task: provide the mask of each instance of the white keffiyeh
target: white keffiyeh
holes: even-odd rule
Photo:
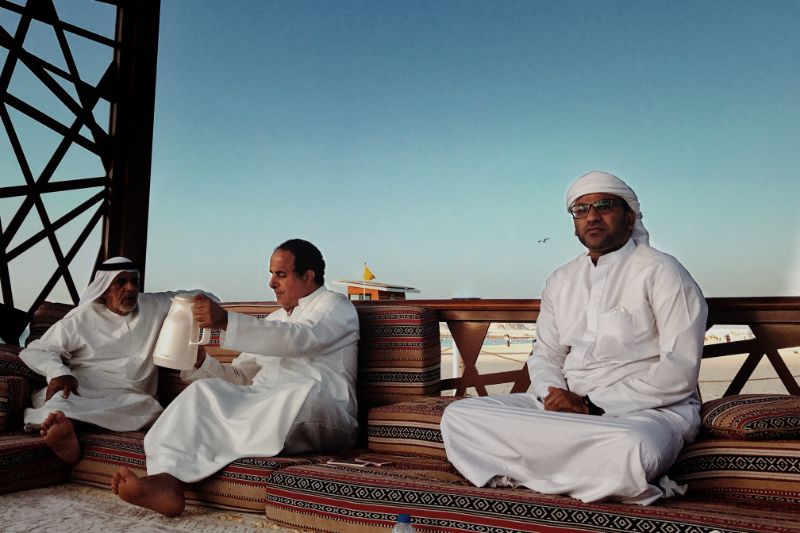
[[[114,257],[102,262],[103,268],[99,268],[94,277],[93,281],[87,286],[80,299],[79,305],[83,305],[92,302],[104,294],[106,290],[117,275],[121,272],[136,272],[140,274],[139,270],[133,266],[132,260],[123,257]],[[119,265],[119,268],[114,268],[114,265]]]
[[[580,196],[590,194],[603,193],[615,195],[624,200],[635,213],[636,217],[632,238],[637,244],[649,245],[649,235],[642,222],[642,215],[638,198],[632,189],[623,181],[614,175],[600,171],[591,171],[577,178],[568,188],[566,196],[566,205],[568,210]]]

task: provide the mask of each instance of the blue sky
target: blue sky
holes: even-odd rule
[[[162,1],[151,195],[147,289],[152,290],[203,287],[228,300],[273,298],[266,285],[268,257],[273,247],[286,238],[301,237],[316,243],[328,260],[327,280],[359,278],[365,261],[380,281],[418,287],[420,298],[537,298],[548,272],[582,251],[564,207],[564,192],[570,181],[587,170],[607,170],[627,181],[638,193],[652,244],[680,259],[709,296],[800,294],[799,194],[800,190],[800,43],[798,2],[591,2],[497,1],[367,2],[179,1]],[[13,175],[7,162],[0,158],[3,175]]]

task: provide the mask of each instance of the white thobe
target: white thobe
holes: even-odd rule
[[[322,288],[301,299],[290,315],[281,308],[263,319],[230,312],[222,347],[243,352],[228,366],[208,356],[199,369],[181,372],[184,379],[194,380],[165,410],[147,434],[144,442],[148,474],[168,473],[186,483],[204,479],[236,459],[255,456],[273,456],[283,451],[287,453],[345,449],[354,446],[357,434],[357,404],[355,390],[359,329],[358,316],[351,302],[345,296]]]
[[[620,250],[600,256],[595,266],[585,254],[560,267],[548,279],[542,295],[534,353],[528,361],[532,384],[529,393],[469,399],[452,404],[444,413],[442,431],[448,458],[470,481],[480,486],[497,481],[526,486],[543,493],[569,494],[584,501],[611,499],[647,505],[665,493],[652,482],[671,466],[684,444],[693,441],[699,428],[700,401],[697,386],[707,314],[705,299],[696,283],[676,259],[655,249],[629,241]],[[606,412],[602,417],[543,410],[542,400],[552,385],[588,397]]]
[[[157,390],[157,371],[151,356],[163,321],[169,309],[174,292],[139,294],[137,308],[125,317],[114,313],[101,303],[94,302],[81,305],[72,310],[20,353],[20,358],[32,369],[45,377],[47,381],[60,376],[71,375],[77,380],[78,394],[71,394],[66,399],[60,391],[45,402],[46,388],[32,394],[32,408],[25,410],[24,419],[26,423],[40,423],[53,411],[61,410],[68,418],[93,424],[115,431],[131,431],[146,427],[161,413],[162,408],[155,398]]]

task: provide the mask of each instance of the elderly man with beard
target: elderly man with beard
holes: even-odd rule
[[[358,424],[355,385],[357,370],[358,315],[352,303],[342,294],[327,290],[324,285],[325,261],[316,246],[305,240],[291,239],[276,247],[269,260],[270,285],[281,308],[264,318],[229,312],[203,297],[195,297],[194,317],[198,326],[224,329],[223,348],[242,352],[227,366],[199,351],[195,369],[182,372],[182,378],[193,381],[167,408],[144,439],[148,476],[139,477],[127,467],[119,468],[112,481],[112,490],[126,501],[168,516],[178,515],[184,511],[186,484],[202,480],[238,458],[348,449],[355,444]]]
[[[27,428],[39,431],[46,444],[65,462],[73,464],[79,461],[81,453],[74,422],[88,423],[115,431],[133,431],[149,426],[163,410],[156,398],[157,385],[157,371],[151,356],[163,321],[170,307],[174,292],[140,293],[140,274],[137,266],[124,257],[114,257],[98,266],[96,275],[83,294],[78,305],[20,353],[20,358],[33,370],[46,378],[48,386],[32,394],[32,408],[26,409],[24,419]]]
[[[637,196],[620,178],[604,172],[591,172],[578,178],[568,189],[566,207],[573,218],[576,236],[588,251],[552,272],[543,290],[534,352],[527,362],[532,384],[528,393],[466,399],[450,405],[444,413],[441,428],[448,458],[466,478],[478,486],[524,486],[544,494],[567,494],[586,502],[609,499],[644,505],[683,490],[664,475],[684,445],[693,441],[698,431],[700,402],[697,386],[708,309],[700,289],[683,266],[673,257],[650,247]]]

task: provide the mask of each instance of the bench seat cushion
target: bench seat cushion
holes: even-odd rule
[[[711,497],[727,497],[792,504],[800,514],[800,440],[777,440],[763,441],[720,439],[703,439],[683,449],[670,474],[677,482],[688,484],[691,492],[705,494]]]
[[[441,417],[446,407],[461,397],[433,397],[419,399],[373,408],[369,413],[367,433],[369,449],[374,452],[416,455],[442,458],[446,458],[440,427]]]
[[[275,470],[289,466],[325,462],[331,455],[309,455],[289,457],[263,457],[245,458],[235,461],[213,476],[203,481],[192,484],[187,488],[187,500],[212,507],[255,512],[264,512],[264,487],[267,479]],[[105,433],[85,433],[80,437],[84,453],[83,458],[72,470],[71,481],[98,487],[110,487],[112,475],[122,466],[126,466],[138,475],[146,475],[146,463],[143,446],[144,432]]]
[[[565,496],[545,495],[523,488],[476,488],[451,471],[430,469],[398,469],[391,466],[359,469],[320,464],[289,467],[275,472],[268,481],[266,512],[268,518],[289,527],[318,531],[387,532],[399,513],[409,513],[418,531],[478,531],[498,533],[525,531],[551,533],[612,531],[621,532],[691,531],[708,533],[715,529],[719,531],[767,531],[800,532],[800,523],[794,513],[778,507],[751,507],[728,501],[707,502],[696,498],[676,498],[660,501],[650,506],[604,503],[587,504]]]
[[[42,487],[67,481],[69,477],[69,467],[54,454],[39,436],[20,432],[10,432],[0,435],[0,494]]]

